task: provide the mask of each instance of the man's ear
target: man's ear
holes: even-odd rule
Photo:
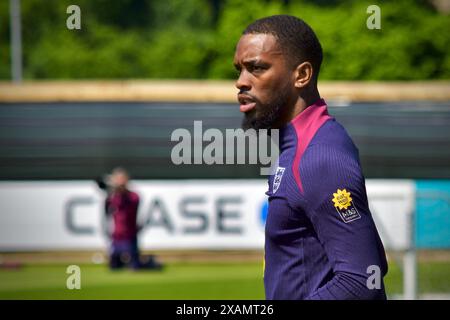
[[[297,66],[295,70],[295,87],[298,88],[303,88],[307,86],[311,81],[313,77],[313,68],[310,62],[306,61]]]

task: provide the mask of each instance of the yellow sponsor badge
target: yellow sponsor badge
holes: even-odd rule
[[[333,197],[332,201],[337,211],[344,222],[347,223],[359,219],[361,217],[355,206],[353,204],[353,200],[350,192],[345,189],[338,189],[336,193],[333,193]]]

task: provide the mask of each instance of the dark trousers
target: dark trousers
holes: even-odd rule
[[[111,269],[118,269],[123,267],[128,266],[134,269],[139,269],[141,266],[139,258],[139,251],[137,242],[137,238],[127,240],[113,240],[111,245],[110,252],[110,259],[109,264]]]

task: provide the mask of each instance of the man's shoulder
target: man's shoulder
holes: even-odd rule
[[[316,145],[327,145],[336,149],[341,149],[344,151],[353,151],[356,147],[352,139],[347,131],[342,124],[338,122],[335,118],[331,118],[322,125],[317,131],[315,135],[310,142],[309,147]]]
[[[290,166],[293,178],[288,180],[288,183],[296,184],[301,193],[304,193],[305,187],[309,189],[313,185],[320,184],[334,176],[344,174],[348,174],[361,176],[362,172],[359,161],[359,152],[345,128],[334,118],[330,118],[319,127],[312,138],[307,145],[303,152],[299,153],[298,149],[293,153],[282,155],[279,162],[279,169],[283,169]],[[297,143],[300,143],[300,136]]]
[[[314,166],[326,164],[343,158],[350,158],[359,162],[359,151],[347,131],[339,122],[334,119],[331,119],[325,123],[324,123],[310,142],[304,153],[302,161],[304,165],[310,165]]]
[[[359,158],[359,153],[357,148],[343,126],[336,121],[327,121],[318,131],[316,135],[306,149],[299,166],[298,170],[302,181],[306,186],[315,185],[341,177],[351,177],[360,179],[363,176]]]

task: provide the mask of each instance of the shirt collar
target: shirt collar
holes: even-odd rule
[[[327,107],[326,103],[324,99],[321,98],[314,103],[306,108],[300,113],[291,120],[290,122],[280,129],[280,149],[281,151],[296,145],[297,139],[295,127],[307,127],[313,122],[320,117],[324,115],[328,115]]]

